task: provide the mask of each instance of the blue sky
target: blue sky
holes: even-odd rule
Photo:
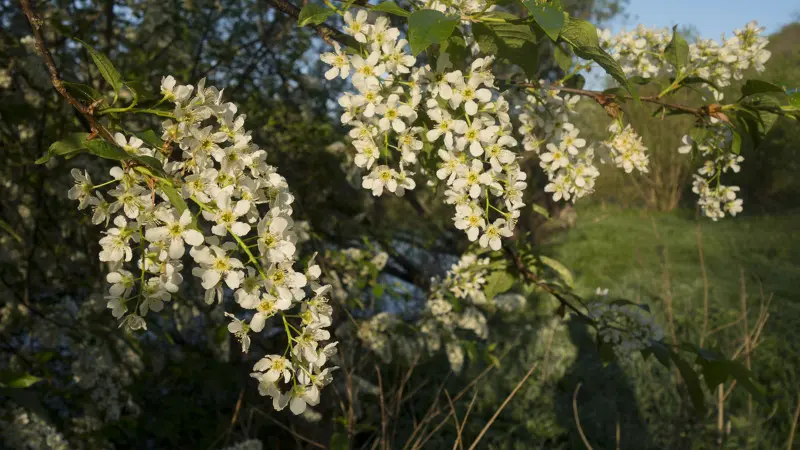
[[[615,33],[624,29],[631,30],[641,23],[650,28],[658,28],[690,25],[694,26],[701,37],[719,39],[724,32],[726,36],[731,36],[734,29],[742,27],[751,20],[755,20],[766,29],[764,33],[768,35],[780,30],[782,26],[800,19],[800,1],[796,0],[630,0],[626,9],[628,19],[618,18],[603,26]],[[605,78],[601,71],[596,70],[587,75],[587,87],[595,89],[603,88]]]
[[[742,26],[751,20],[757,20],[761,25],[766,27],[766,34],[774,33],[800,15],[800,2],[796,0],[631,0],[626,10],[630,17],[627,21],[618,19],[609,24],[614,32],[624,28],[631,29],[640,23],[650,27],[662,27],[676,25],[694,25],[702,37],[718,39],[724,31],[729,37],[733,30]]]

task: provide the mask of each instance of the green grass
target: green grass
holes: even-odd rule
[[[800,316],[800,228],[797,224],[800,215],[728,218],[716,223],[704,219],[699,222],[709,290],[709,330],[741,318],[741,281],[745,284],[750,326],[756,321],[762,297],[771,299],[770,316],[762,334],[762,343],[752,355],[753,373],[768,390],[769,404],[755,404],[752,422],[747,419],[746,393],[738,388],[726,403],[725,420],[732,420],[732,431],[723,448],[785,448],[798,393],[800,361],[800,333],[797,326]],[[610,288],[611,295],[649,304],[667,331],[666,301],[671,296],[678,342],[698,343],[703,325],[704,286],[698,248],[697,223],[692,212],[650,213],[639,211],[600,208],[580,211],[575,228],[553,237],[544,250],[573,270],[578,291],[590,296],[598,286]],[[712,406],[707,418],[692,419],[684,413],[677,396],[666,391],[675,389],[675,379],[652,361],[644,362],[637,356],[635,361],[623,364],[625,374],[633,385],[641,422],[646,424],[647,441],[655,448],[716,448],[713,432],[717,413]],[[714,334],[705,340],[705,347],[717,348],[729,357],[743,343],[743,325],[739,323]],[[609,445],[610,436],[595,436]],[[578,373],[577,378],[593,376],[588,373]],[[586,369],[591,372],[598,369],[590,364]],[[641,449],[647,446],[640,440]]]

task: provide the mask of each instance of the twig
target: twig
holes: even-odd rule
[[[511,400],[513,398],[536,369],[541,361],[547,359],[555,333],[552,333],[548,341],[545,352],[541,360],[536,361],[525,375],[506,398],[477,436],[475,440],[469,448],[469,450],[474,450],[485,434],[503,410]]]
[[[588,450],[592,450],[593,449],[585,435],[581,426],[578,412],[577,403],[577,399],[579,391],[582,385],[580,381],[577,385],[573,395],[573,400],[572,404],[573,408],[573,413],[579,434],[584,444]]]
[[[699,118],[708,117],[716,117],[722,119],[724,116],[721,111],[721,106],[717,104],[704,105],[698,108],[663,101],[657,96],[643,96],[638,99],[648,103],[656,104],[663,107],[692,114]],[[629,100],[633,98],[629,95],[623,95],[590,90],[566,87],[567,86],[549,85],[548,89],[585,96],[590,98],[608,110],[609,105],[615,103],[616,99]],[[539,89],[541,86],[531,83],[517,83],[516,86],[535,88]]]
[[[324,445],[309,438],[303,436],[297,433],[285,425],[274,419],[264,412],[257,408],[253,408],[253,411],[257,412],[271,421],[282,429],[288,432],[294,437],[303,441],[315,447],[326,450],[329,448]]]
[[[702,278],[703,280],[703,325],[700,336],[700,347],[702,347],[706,336],[710,334],[708,331],[709,321],[709,284],[706,269],[703,249],[702,244],[702,236],[699,219],[696,224],[696,231],[698,251]]]
[[[332,46],[336,46],[335,42],[343,43],[343,33],[336,29],[324,24],[317,25],[312,26],[317,34],[327,43]],[[266,0],[277,9],[287,15],[298,20],[301,9],[286,0]]]
[[[790,431],[789,437],[788,439],[787,450],[792,450],[793,446],[793,442],[797,427],[798,421],[800,417],[800,398],[799,396],[796,410],[794,414],[793,421]]]
[[[21,7],[26,18],[31,27],[35,41],[35,47],[42,58],[48,70],[50,79],[53,86],[59,94],[83,116],[89,123],[93,134],[98,134],[108,141],[113,143],[114,139],[110,132],[97,122],[94,116],[94,109],[100,102],[95,102],[88,106],[83,104],[70,94],[65,87],[60,77],[52,56],[45,43],[41,33],[42,26],[44,22],[41,18],[37,16],[31,6],[30,0],[20,0]]]
[[[381,436],[380,440],[382,444],[382,448],[385,450],[387,449],[387,434],[386,432],[388,423],[385,408],[385,404],[383,391],[382,378],[379,367],[375,363],[375,370],[377,375],[379,391],[379,396],[381,416]]]
[[[452,450],[459,448],[463,450],[462,431],[462,425],[459,421],[455,408],[455,406],[447,390],[445,390],[445,395],[448,401],[454,420],[457,433],[456,439],[453,445]]]

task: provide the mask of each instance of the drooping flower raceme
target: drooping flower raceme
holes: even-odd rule
[[[508,113],[508,102],[497,93],[491,71],[492,57],[476,57],[466,72],[453,69],[445,57],[440,59],[435,70],[429,66],[415,67],[416,59],[409,53],[407,40],[401,39],[399,29],[389,27],[387,17],[380,17],[368,24],[365,10],[354,16],[349,12],[345,13],[346,31],[366,46],[366,55],[345,56],[339,47],[321,56],[323,61],[333,66],[329,74],[333,76],[333,69],[346,66],[340,58],[347,57],[352,70],[352,82],[358,92],[346,92],[338,100],[344,110],[341,121],[351,127],[350,133],[356,153],[353,163],[369,172],[362,178],[362,186],[378,196],[388,191],[400,196],[416,188],[415,173],[424,171],[419,164],[425,141],[433,146],[431,153],[439,157],[438,179],[446,184],[446,202],[455,206],[454,222],[467,233],[469,239],[496,250],[500,248],[501,238],[512,235],[520,209],[524,206],[521,195],[527,185],[527,175],[521,171],[512,148],[517,145]],[[426,129],[420,117],[423,113],[434,123]]]
[[[319,391],[331,381],[331,368],[324,367],[335,349],[335,343],[327,344],[332,311],[326,298],[329,287],[318,284],[319,267],[311,263],[306,270],[296,271],[298,231],[292,218],[293,197],[284,178],[266,162],[266,152],[254,145],[235,104],[223,102],[221,91],[200,81],[197,86],[180,85],[170,75],[162,80],[163,99],[174,104],[173,118],[162,122],[164,145],[147,144],[138,138],[117,133],[115,143],[132,157],[149,156],[148,165],[127,164],[111,169],[112,180],[96,187],[86,173],[72,171],[77,184],[68,195],[80,202],[80,208],[92,205],[95,209],[94,223],[112,223],[101,240],[100,260],[110,264],[108,306],[122,324],[133,330],[147,327],[146,315],[161,311],[181,286],[187,246],[193,273],[205,290],[205,303],[221,302],[229,291],[245,315],[244,320],[226,312],[231,319],[228,329],[241,342],[243,351],[247,353],[250,342],[249,332],[261,332],[269,320],[279,319],[279,327],[287,331],[287,346],[284,355],[269,355],[255,364],[252,376],[258,380],[260,393],[271,396],[276,410],[288,405],[296,415],[319,401]],[[299,320],[291,324],[286,310],[299,308]],[[98,188],[107,184],[114,185],[105,196]],[[150,162],[154,158],[161,167]]]
[[[618,357],[623,358],[628,356],[635,352],[650,347],[651,341],[659,341],[664,337],[663,330],[653,319],[652,315],[640,306],[635,304],[596,301],[588,305],[588,316],[597,322],[599,339],[606,343],[611,344]]]

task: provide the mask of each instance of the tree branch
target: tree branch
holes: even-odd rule
[[[655,104],[668,109],[685,112],[693,115],[699,118],[710,117],[714,117],[729,123],[728,119],[722,111],[722,106],[718,104],[712,104],[706,105],[696,108],[684,105],[666,102],[662,100],[657,96],[643,96],[638,98],[643,102]],[[609,115],[614,115],[608,108],[615,104],[617,99],[626,100],[630,100],[634,98],[629,95],[622,95],[611,93],[605,93],[601,91],[588,90],[554,85],[549,85],[548,89],[575,94],[588,97],[592,99],[605,108]],[[541,88],[541,86],[531,83],[518,83],[516,86],[534,88]]]
[[[312,26],[316,32],[324,41],[332,46],[336,46],[336,42],[344,44],[344,35],[341,31],[324,24],[321,24]],[[286,0],[268,0],[266,1],[283,13],[295,19],[299,19],[301,9]]]
[[[31,27],[35,41],[35,47],[42,58],[48,70],[51,82],[56,91],[71,105],[89,122],[92,133],[101,135],[105,139],[111,142],[114,142],[113,136],[105,128],[98,124],[94,116],[94,109],[98,106],[101,101],[94,102],[90,105],[85,105],[72,96],[66,89],[60,77],[54,61],[44,41],[41,31],[43,20],[35,14],[31,6],[30,0],[20,0],[21,7]]]

